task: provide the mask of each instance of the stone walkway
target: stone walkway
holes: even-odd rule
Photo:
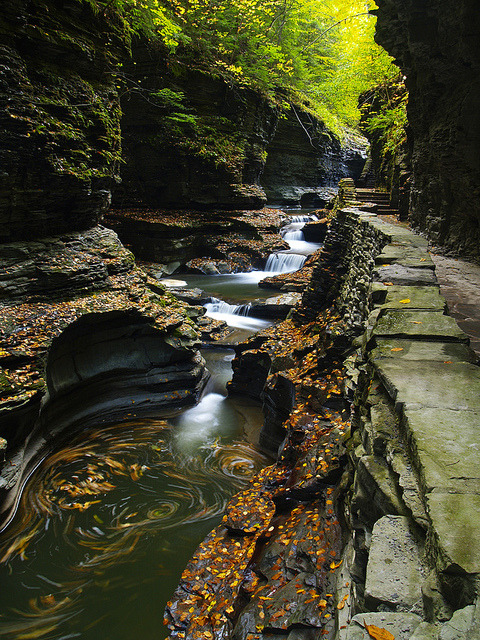
[[[396,640],[480,640],[480,604],[476,584],[480,571],[480,472],[478,431],[480,422],[480,368],[473,363],[480,354],[480,267],[465,261],[430,254],[427,240],[385,216],[374,216],[366,206],[364,214],[351,208],[350,215],[357,215],[363,238],[373,229],[389,238],[381,253],[376,256],[371,293],[374,309],[368,319],[362,354],[369,373],[357,397],[368,392],[365,400],[359,400],[360,445],[355,450],[357,468],[352,510],[368,531],[373,526],[366,570],[365,605],[371,612],[354,617],[346,629],[345,640],[368,640],[365,622],[389,631]],[[429,609],[432,592],[443,595]],[[445,300],[451,317],[445,314]],[[413,544],[412,530],[418,536]],[[475,352],[469,350],[468,337]]]
[[[429,251],[435,266],[435,273],[440,288],[440,292],[447,302],[449,314],[454,318],[463,332],[469,336],[471,347],[480,360],[480,266],[458,258],[448,257]],[[385,211],[377,217],[390,224],[410,228],[408,223],[404,221],[399,221],[397,216],[392,214],[394,210],[389,210],[384,207]],[[362,190],[368,193],[372,190]]]
[[[437,280],[440,286],[440,291],[447,302],[449,313],[456,321],[459,326],[470,338],[470,345],[480,359],[480,266],[461,260],[430,253],[435,264]]]

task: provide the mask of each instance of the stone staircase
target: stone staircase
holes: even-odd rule
[[[390,194],[387,192],[378,190],[372,187],[356,188],[357,199],[361,202],[368,202],[376,205],[375,209],[375,213],[380,216],[383,215],[389,215],[398,216],[398,210],[390,206]]]

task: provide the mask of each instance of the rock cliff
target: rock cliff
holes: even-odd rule
[[[306,109],[292,105],[279,120],[272,140],[268,147],[265,168],[260,181],[271,203],[323,207],[330,198],[332,194],[328,187],[336,187],[340,179],[346,177],[359,178],[365,162],[366,152],[366,139],[351,136],[342,142],[320,121]]]
[[[410,201],[411,219],[414,225],[427,233],[433,242],[477,260],[480,260],[480,155],[478,151],[480,143],[480,127],[478,117],[480,102],[480,21],[477,3],[473,0],[450,0],[417,2],[413,0],[379,0],[376,40],[394,57],[406,76],[406,84],[409,91],[408,116],[412,139],[413,180]]]
[[[97,223],[109,205],[111,186],[117,174],[120,158],[120,110],[117,91],[111,71],[118,58],[126,54],[122,24],[94,13],[86,2],[6,0],[2,4],[2,17],[0,21],[0,190],[0,240],[7,241],[44,236],[71,230],[87,229]]]

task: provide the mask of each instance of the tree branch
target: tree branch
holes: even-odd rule
[[[336,26],[350,19],[361,16],[371,16],[375,15],[368,12],[364,12],[362,13],[358,13],[347,17],[335,23],[322,32],[310,43],[305,47],[303,51],[307,50],[309,48],[314,44],[327,33]]]

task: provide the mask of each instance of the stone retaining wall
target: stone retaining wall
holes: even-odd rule
[[[342,262],[336,305],[354,330],[366,317],[366,331],[357,341],[358,350],[346,363],[350,373],[350,387],[354,389],[352,435],[347,445],[355,474],[347,510],[353,534],[345,556],[345,576],[352,578],[347,606],[339,613],[338,638],[352,640],[369,637],[364,623],[388,630],[396,638],[427,639],[480,638],[480,606],[475,606],[480,565],[480,460],[478,455],[480,423],[480,371],[466,336],[448,315],[444,299],[440,295],[426,241],[406,228],[384,222],[375,215],[361,210],[362,204],[340,210],[335,233],[348,238]]]

